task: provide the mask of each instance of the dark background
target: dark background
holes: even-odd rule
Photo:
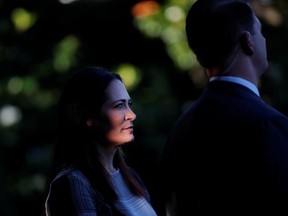
[[[70,74],[83,65],[94,65],[106,67],[112,71],[118,72],[122,68],[137,71],[137,81],[128,91],[133,99],[133,108],[137,115],[135,123],[135,142],[125,147],[128,162],[138,170],[150,191],[153,203],[157,204],[156,196],[157,186],[156,182],[157,166],[163,145],[171,127],[177,118],[189,104],[199,96],[206,81],[203,72],[187,46],[184,29],[185,15],[193,0],[181,1],[165,0],[159,1],[105,0],[79,0],[69,4],[62,4],[55,0],[0,0],[0,216],[29,215],[40,215],[43,204],[43,196],[46,174],[49,169],[52,156],[51,147],[55,140],[55,111],[59,94],[64,83]],[[253,5],[263,25],[263,33],[266,37],[270,68],[259,84],[260,92],[264,100],[284,113],[288,115],[288,41],[287,0],[262,1],[253,0]],[[32,23],[25,28],[20,29],[27,17]],[[174,11],[171,16],[175,20],[167,18],[168,11]],[[177,17],[182,10],[182,18]]]

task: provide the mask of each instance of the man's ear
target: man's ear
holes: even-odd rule
[[[240,44],[244,52],[248,55],[253,55],[254,53],[253,43],[252,38],[252,34],[251,36],[250,32],[246,31],[241,35],[240,40]]]
[[[86,123],[87,128],[88,127],[92,127],[94,124],[94,120],[91,118],[87,120]]]

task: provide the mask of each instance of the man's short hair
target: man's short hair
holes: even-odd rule
[[[203,67],[207,68],[215,66],[220,67],[225,67],[230,62],[229,58],[233,49],[244,31],[249,31],[252,35],[255,14],[248,2],[243,0],[198,0],[193,4],[188,13],[186,20],[186,31],[188,43],[190,47],[197,57],[198,61]]]

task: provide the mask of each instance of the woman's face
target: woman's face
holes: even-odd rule
[[[132,102],[130,97],[124,85],[121,81],[117,80],[113,80],[107,87],[105,91],[107,98],[102,107],[100,113],[100,118],[95,120],[94,125],[99,133],[103,133],[105,141],[110,146],[115,147],[134,140],[133,127],[133,122],[136,118],[135,113],[131,109]]]

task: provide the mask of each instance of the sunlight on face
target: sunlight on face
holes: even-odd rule
[[[101,110],[102,126],[106,135],[107,142],[114,146],[118,146],[134,140],[133,127],[133,122],[136,118],[135,113],[131,109],[132,102],[130,97],[123,83],[118,80],[113,80],[107,87],[105,92],[107,96],[107,100],[103,105]]]

